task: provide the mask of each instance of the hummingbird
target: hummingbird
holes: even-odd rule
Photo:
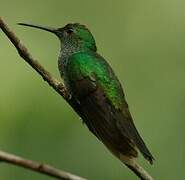
[[[120,82],[109,64],[97,51],[95,39],[89,29],[84,25],[77,23],[72,23],[60,28],[56,28],[33,25],[31,24],[19,23],[19,25],[27,26],[36,28],[50,32],[54,34],[59,38],[61,46],[58,61],[59,72],[70,95],[71,104],[73,108],[81,118],[91,132],[120,160],[137,174],[139,174],[135,168],[135,160],[138,156],[138,151],[140,151],[144,158],[152,164],[154,159],[135,126],[133,119],[129,111],[129,108]]]

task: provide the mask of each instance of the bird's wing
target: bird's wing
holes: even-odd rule
[[[124,155],[130,155],[136,157],[137,153],[135,146],[139,149],[146,159],[148,159],[151,163],[153,158],[142,139],[137,130],[134,124],[131,116],[129,112],[127,103],[126,103],[122,88],[117,78],[108,63],[100,56],[96,54],[91,54],[79,53],[73,56],[72,56],[66,69],[67,77],[66,83],[70,88],[71,92],[78,103],[76,110],[93,133],[116,155],[117,151],[118,151]]]
[[[132,118],[128,108],[124,107],[123,109],[122,107],[121,113],[117,112],[116,115],[118,115],[117,120],[117,126],[121,133],[125,136],[129,137],[135,143],[137,147],[146,159],[152,164],[154,159],[152,155],[148,149],[142,138],[137,130],[135,126]]]

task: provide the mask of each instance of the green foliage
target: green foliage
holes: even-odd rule
[[[123,85],[129,105],[137,127],[156,159],[152,167],[140,157],[140,162],[151,174],[155,178],[159,180],[172,180],[176,179],[181,180],[185,179],[184,171],[185,161],[185,146],[184,139],[185,113],[184,109],[185,101],[185,85],[184,81],[185,73],[185,22],[185,3],[179,0],[173,1],[160,0],[144,1],[124,1],[120,0],[116,1],[87,1],[83,0],[75,1],[54,1],[50,0],[42,1],[27,1],[19,0],[10,2],[1,0],[1,14],[28,48],[32,55],[36,58],[50,71],[58,78],[57,60],[59,45],[58,39],[46,32],[16,26],[17,21],[59,27],[71,22],[78,22],[86,25],[92,32],[96,39],[98,52],[108,59]],[[0,32],[0,79],[1,83],[0,94],[0,148],[31,159],[49,163],[92,180],[106,179],[107,180],[136,179],[134,175],[127,169],[114,157],[106,149],[87,129],[81,122],[78,117],[59,95],[54,92],[19,56],[2,32]],[[0,164],[0,179],[17,179],[22,180],[26,179],[45,180],[50,178],[8,165]]]

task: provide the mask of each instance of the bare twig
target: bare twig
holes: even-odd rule
[[[147,171],[139,165],[136,161],[132,159],[133,160],[131,160],[124,164],[129,168],[129,169],[135,173],[135,175],[136,175],[142,180],[153,180],[153,179]]]
[[[31,56],[25,47],[25,46],[20,43],[20,41],[15,35],[7,26],[4,22],[0,16],[0,27],[2,30],[7,36],[16,48],[18,51],[21,57],[29,64],[42,76],[44,80],[48,82],[49,85],[55,89],[64,99],[68,101],[69,99],[69,95],[65,88],[63,84],[56,79],[52,77],[50,73],[46,70],[34,59]],[[43,164],[26,159],[1,151],[0,152],[0,161],[5,162],[19,166],[44,174],[63,180],[85,180],[85,179],[69,173],[67,172],[62,171],[53,167],[49,165]]]
[[[51,75],[38,61],[31,57],[31,56],[24,45],[23,45],[13,32],[11,31],[3,21],[0,17],[0,27],[7,36],[9,39],[13,44],[22,58],[34,69],[40,74],[45,81],[47,81],[50,86],[57,92],[72,106],[74,110],[78,113],[78,110],[73,103],[70,98],[70,96],[65,87],[61,82],[51,76]],[[145,180],[152,180],[152,178],[142,167],[137,164],[126,164],[126,166],[136,174],[140,179]],[[39,172],[41,171],[37,170],[40,168],[36,168],[36,169],[29,166],[25,165],[26,162],[31,162],[28,160],[24,161],[24,159],[20,162],[23,164],[18,163],[16,164]],[[0,159],[4,160],[2,159],[4,159],[3,153],[1,157],[0,155]],[[50,174],[45,171],[42,171],[43,174]],[[11,163],[15,164],[10,159],[9,163]],[[47,171],[48,167],[48,166],[45,166]],[[38,166],[39,166],[39,164],[35,164]],[[56,173],[55,169],[51,169],[55,171]],[[49,169],[51,168],[50,166]]]
[[[85,179],[72,174],[67,172],[62,171],[53,167],[49,165],[36,162],[26,159],[23,158],[18,156],[1,151],[0,152],[0,160],[4,162],[5,162],[22,167],[44,174],[48,175],[52,177],[54,177],[58,179],[65,180],[85,180]]]
[[[44,80],[48,82],[48,84],[56,90],[64,99],[68,100],[70,96],[69,95],[66,89],[62,83],[56,79],[52,77],[52,76],[38,61],[31,57],[31,56],[27,49],[20,41],[16,36],[8,27],[2,19],[0,16],[0,27],[2,30],[13,44],[22,58],[34,69],[41,75]]]

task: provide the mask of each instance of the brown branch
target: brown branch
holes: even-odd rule
[[[4,22],[0,16],[0,27],[2,30],[13,44],[16,48],[21,57],[34,69],[40,74],[45,81],[47,81],[50,86],[63,97],[66,101],[70,102],[70,97],[63,84],[59,81],[51,76],[51,74],[42,66],[40,64],[37,60],[33,59],[25,47],[16,36],[8,27]],[[85,179],[69,173],[67,172],[62,171],[51,166],[44,164],[43,164],[26,159],[1,151],[0,152],[0,161],[5,162],[19,166],[44,174],[49,175],[49,176],[64,180],[85,180]]]
[[[11,31],[3,21],[0,17],[0,27],[7,36],[9,39],[13,44],[22,58],[34,69],[40,74],[45,81],[47,81],[50,86],[57,92],[72,106],[74,110],[78,113],[77,107],[74,105],[70,98],[70,96],[65,87],[61,82],[51,76],[51,75],[38,61],[31,57],[31,56],[24,45],[23,45],[13,32]],[[125,163],[127,167],[137,175],[140,179],[145,180],[153,180],[151,176],[140,166],[136,163],[132,164],[134,163],[127,164]],[[18,163],[16,164],[30,169],[40,172],[40,168],[33,168],[29,166],[25,166],[26,161],[27,162],[31,162],[28,160],[24,161],[24,159],[20,162],[22,162],[22,164]],[[47,173],[47,171],[41,171],[43,172],[42,173],[52,176],[51,174]],[[0,155],[0,160],[4,158],[5,157]],[[49,168],[50,169],[54,170],[52,171],[55,172],[56,172],[56,170],[50,167]],[[10,159],[9,163],[11,163],[15,164]],[[38,167],[40,165],[38,164],[34,164]],[[46,167],[46,170],[48,169],[48,166],[44,166]]]
[[[36,162],[26,159],[23,158],[18,156],[1,151],[0,152],[0,158],[1,162],[5,162],[28,169],[44,174],[48,175],[52,177],[54,177],[58,179],[65,180],[85,180],[85,179],[72,174],[67,172],[62,171],[53,167],[49,165]]]
[[[13,44],[22,58],[34,69],[41,75],[44,80],[48,82],[49,85],[55,89],[64,99],[69,100],[69,96],[70,97],[66,89],[62,83],[56,79],[52,77],[52,75],[36,60],[32,57],[31,56],[27,49],[20,41],[16,36],[8,27],[2,19],[0,16],[0,27],[2,30]]]
[[[136,177],[137,176],[142,180],[153,180],[153,179],[147,171],[143,168],[133,159],[130,159],[132,160],[127,160],[129,161],[125,162],[125,164],[131,171],[135,173]]]

